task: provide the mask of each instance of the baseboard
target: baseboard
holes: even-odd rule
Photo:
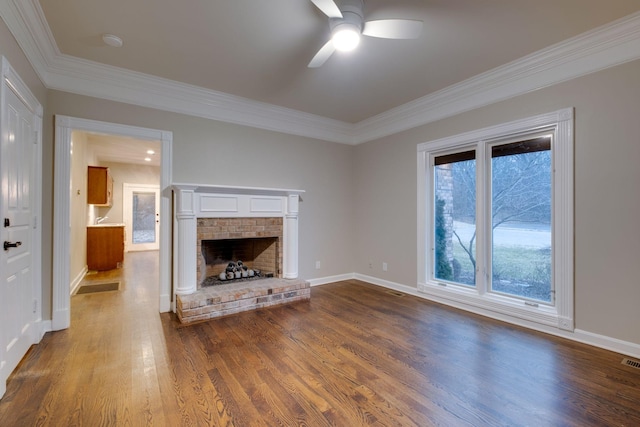
[[[415,288],[397,283],[378,278],[357,273],[355,273],[354,278],[368,283],[403,292],[411,295],[419,297],[424,298],[424,295],[422,295],[418,292],[417,288]]]
[[[39,327],[38,331],[39,335],[38,338],[38,342],[40,342],[46,333],[52,331],[52,322],[51,320],[48,320],[44,321],[39,321]]]
[[[601,335],[578,329],[574,330],[575,340],[576,341],[591,345],[615,352],[630,356],[635,358],[640,359],[640,345],[633,343]]]
[[[6,383],[9,375],[10,374],[5,372],[6,368],[5,369],[4,365],[0,365],[0,398],[1,400],[6,391]]]
[[[70,324],[70,308],[66,308],[68,309],[56,310],[52,313],[51,328],[52,331],[56,331],[65,329],[69,328]]]
[[[34,322],[33,326],[37,334],[37,337],[32,337],[37,341],[32,344],[39,344],[43,337],[45,333],[51,331],[51,320],[43,321],[40,319]],[[11,372],[7,372],[6,363],[2,362],[0,364],[0,398],[1,400],[6,391],[6,383],[8,378],[11,374]]]
[[[355,279],[355,273],[351,273],[347,274],[331,276],[321,278],[310,279],[306,281],[309,282],[312,287],[346,280]]]
[[[354,273],[353,278],[372,284],[399,291],[434,302],[477,314],[507,323],[513,324],[541,332],[575,341],[636,358],[640,358],[640,344],[633,343],[602,335],[578,329],[576,329],[572,332],[509,317],[496,313],[478,308],[474,309],[454,303],[450,300],[442,299],[424,294],[420,292],[416,288],[385,280],[370,276]]]
[[[159,299],[160,309],[161,313],[173,311],[172,307],[171,296],[168,294],[162,294]]]
[[[88,272],[88,269],[86,265],[84,267],[78,275],[74,278],[70,284],[70,295],[74,295],[83,279]]]

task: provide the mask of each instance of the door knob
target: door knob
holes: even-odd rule
[[[13,242],[4,241],[3,247],[6,252],[9,248],[14,248],[19,246],[23,243],[19,241],[15,242],[11,243]]]

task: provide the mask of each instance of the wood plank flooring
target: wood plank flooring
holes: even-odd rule
[[[173,314],[158,314],[156,252],[128,253],[123,269],[94,277],[94,281],[121,279],[121,291],[72,296],[72,328],[47,334],[41,344],[33,347],[9,380],[5,396],[0,403],[0,426],[370,426],[640,426],[640,371],[623,365],[619,354],[533,332],[408,296],[396,296],[384,289],[353,280],[313,288],[311,301],[236,315],[182,327]]]

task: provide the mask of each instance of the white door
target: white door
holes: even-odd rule
[[[3,79],[4,102],[2,106],[0,166],[0,176],[2,183],[0,212],[3,222],[0,234],[3,246],[0,250],[0,328],[2,332],[0,339],[0,398],[5,389],[6,379],[20,361],[31,345],[37,341],[36,322],[37,299],[34,293],[32,238],[34,231],[34,200],[31,195],[36,193],[35,171],[37,148],[36,117]]]
[[[159,216],[160,208],[160,190],[158,185],[131,184],[123,183],[123,221],[125,225],[125,251],[134,251],[159,250],[159,234],[160,220]]]

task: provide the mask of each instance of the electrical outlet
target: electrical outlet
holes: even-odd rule
[[[320,261],[316,261],[315,263],[315,267],[316,269],[320,269],[321,267],[321,263]]]
[[[369,262],[369,269],[372,269],[373,268],[373,264],[371,260]]]
[[[387,271],[388,267],[387,263],[385,262],[383,262],[382,265],[382,269],[383,271]]]

